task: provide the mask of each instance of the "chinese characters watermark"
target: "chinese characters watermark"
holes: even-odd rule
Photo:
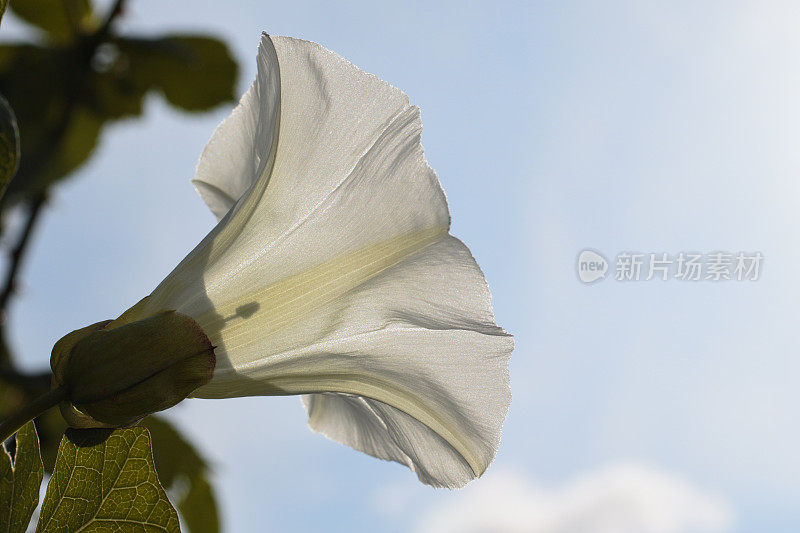
[[[585,249],[579,253],[577,264],[578,278],[585,283],[591,283],[605,278],[610,271],[616,281],[646,281],[655,280],[666,281],[670,280],[689,281],[757,281],[761,275],[764,256],[759,252],[735,252],[716,251],[707,253],[691,252],[680,252],[672,254],[666,252],[650,253],[624,252],[617,254],[613,268],[602,254],[592,249]]]

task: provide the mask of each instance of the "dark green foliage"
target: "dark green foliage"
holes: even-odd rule
[[[8,201],[13,203],[45,192],[51,185],[76,170],[87,161],[96,147],[103,128],[112,121],[141,115],[145,96],[151,92],[161,93],[171,105],[186,111],[203,111],[234,100],[237,66],[225,44],[211,37],[192,35],[175,35],[153,38],[114,35],[112,25],[98,23],[88,3],[76,0],[16,0],[11,2],[12,9],[24,19],[44,31],[48,38],[42,44],[24,43],[0,45],[0,94],[4,94],[17,115],[22,149],[22,158],[18,174],[8,190]]]
[[[176,505],[181,516],[190,533],[217,533],[220,527],[217,507],[212,487],[208,481],[208,467],[205,461],[194,448],[176,429],[161,418],[150,416],[141,424],[150,430],[155,463],[159,478],[166,489],[175,495]]]
[[[115,20],[124,14],[125,0],[115,0],[109,12],[97,11],[90,0],[0,0],[0,18],[8,5],[15,15],[30,26],[30,38],[22,42],[0,44],[0,193],[7,186],[0,208],[0,234],[8,206],[18,205],[27,222],[19,237],[2,235],[10,243],[6,278],[0,286],[0,421],[50,388],[50,373],[21,374],[14,364],[13,352],[5,342],[7,302],[16,290],[18,274],[35,222],[53,186],[74,173],[92,157],[108,124],[142,115],[148,95],[159,94],[172,106],[187,112],[200,112],[234,100],[238,67],[225,43],[209,36],[191,34],[155,36],[119,35]],[[179,531],[178,518],[161,484],[174,496],[184,524],[192,533],[215,533],[220,530],[217,508],[205,461],[177,431],[164,421],[151,417],[144,423],[153,433],[156,475],[148,430],[141,427],[116,430],[67,430],[58,409],[52,409],[18,432],[15,458],[0,450],[0,531],[24,532],[38,501],[43,469],[53,473],[44,502],[37,531]]]
[[[73,40],[81,33],[88,30],[92,25],[97,23],[89,0],[10,0],[10,6],[16,15],[44,32],[45,37],[57,42],[68,42]]]
[[[20,147],[19,134],[15,114],[6,100],[0,95],[0,199],[6,188],[16,172],[18,167],[20,155]]]

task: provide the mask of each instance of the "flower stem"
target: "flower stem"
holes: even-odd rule
[[[67,394],[67,390],[63,387],[59,387],[51,390],[39,397],[5,420],[0,425],[0,445],[15,433],[21,427],[27,422],[40,415],[66,398]]]

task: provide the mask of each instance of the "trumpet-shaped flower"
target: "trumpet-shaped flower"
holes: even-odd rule
[[[507,364],[514,342],[493,320],[490,294],[483,275],[466,246],[448,233],[450,220],[445,196],[422,151],[420,113],[401,91],[314,43],[264,34],[259,47],[257,78],[233,112],[215,131],[200,159],[193,183],[220,222],[149,296],[111,323],[110,328],[174,310],[195,320],[216,347],[216,367],[212,380],[195,391],[194,397],[219,398],[255,395],[302,395],[311,428],[365,453],[410,466],[424,483],[455,488],[482,474],[495,455],[510,397]]]

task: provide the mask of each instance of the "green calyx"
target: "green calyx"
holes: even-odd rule
[[[115,427],[131,425],[151,413],[169,408],[186,398],[197,388],[207,383],[213,375],[216,360],[213,345],[200,327],[192,318],[173,311],[167,311],[144,319],[116,327],[108,320],[72,332],[57,342],[53,349],[51,360],[54,388],[63,388],[66,392],[66,399],[61,405],[61,412],[72,427]]]

